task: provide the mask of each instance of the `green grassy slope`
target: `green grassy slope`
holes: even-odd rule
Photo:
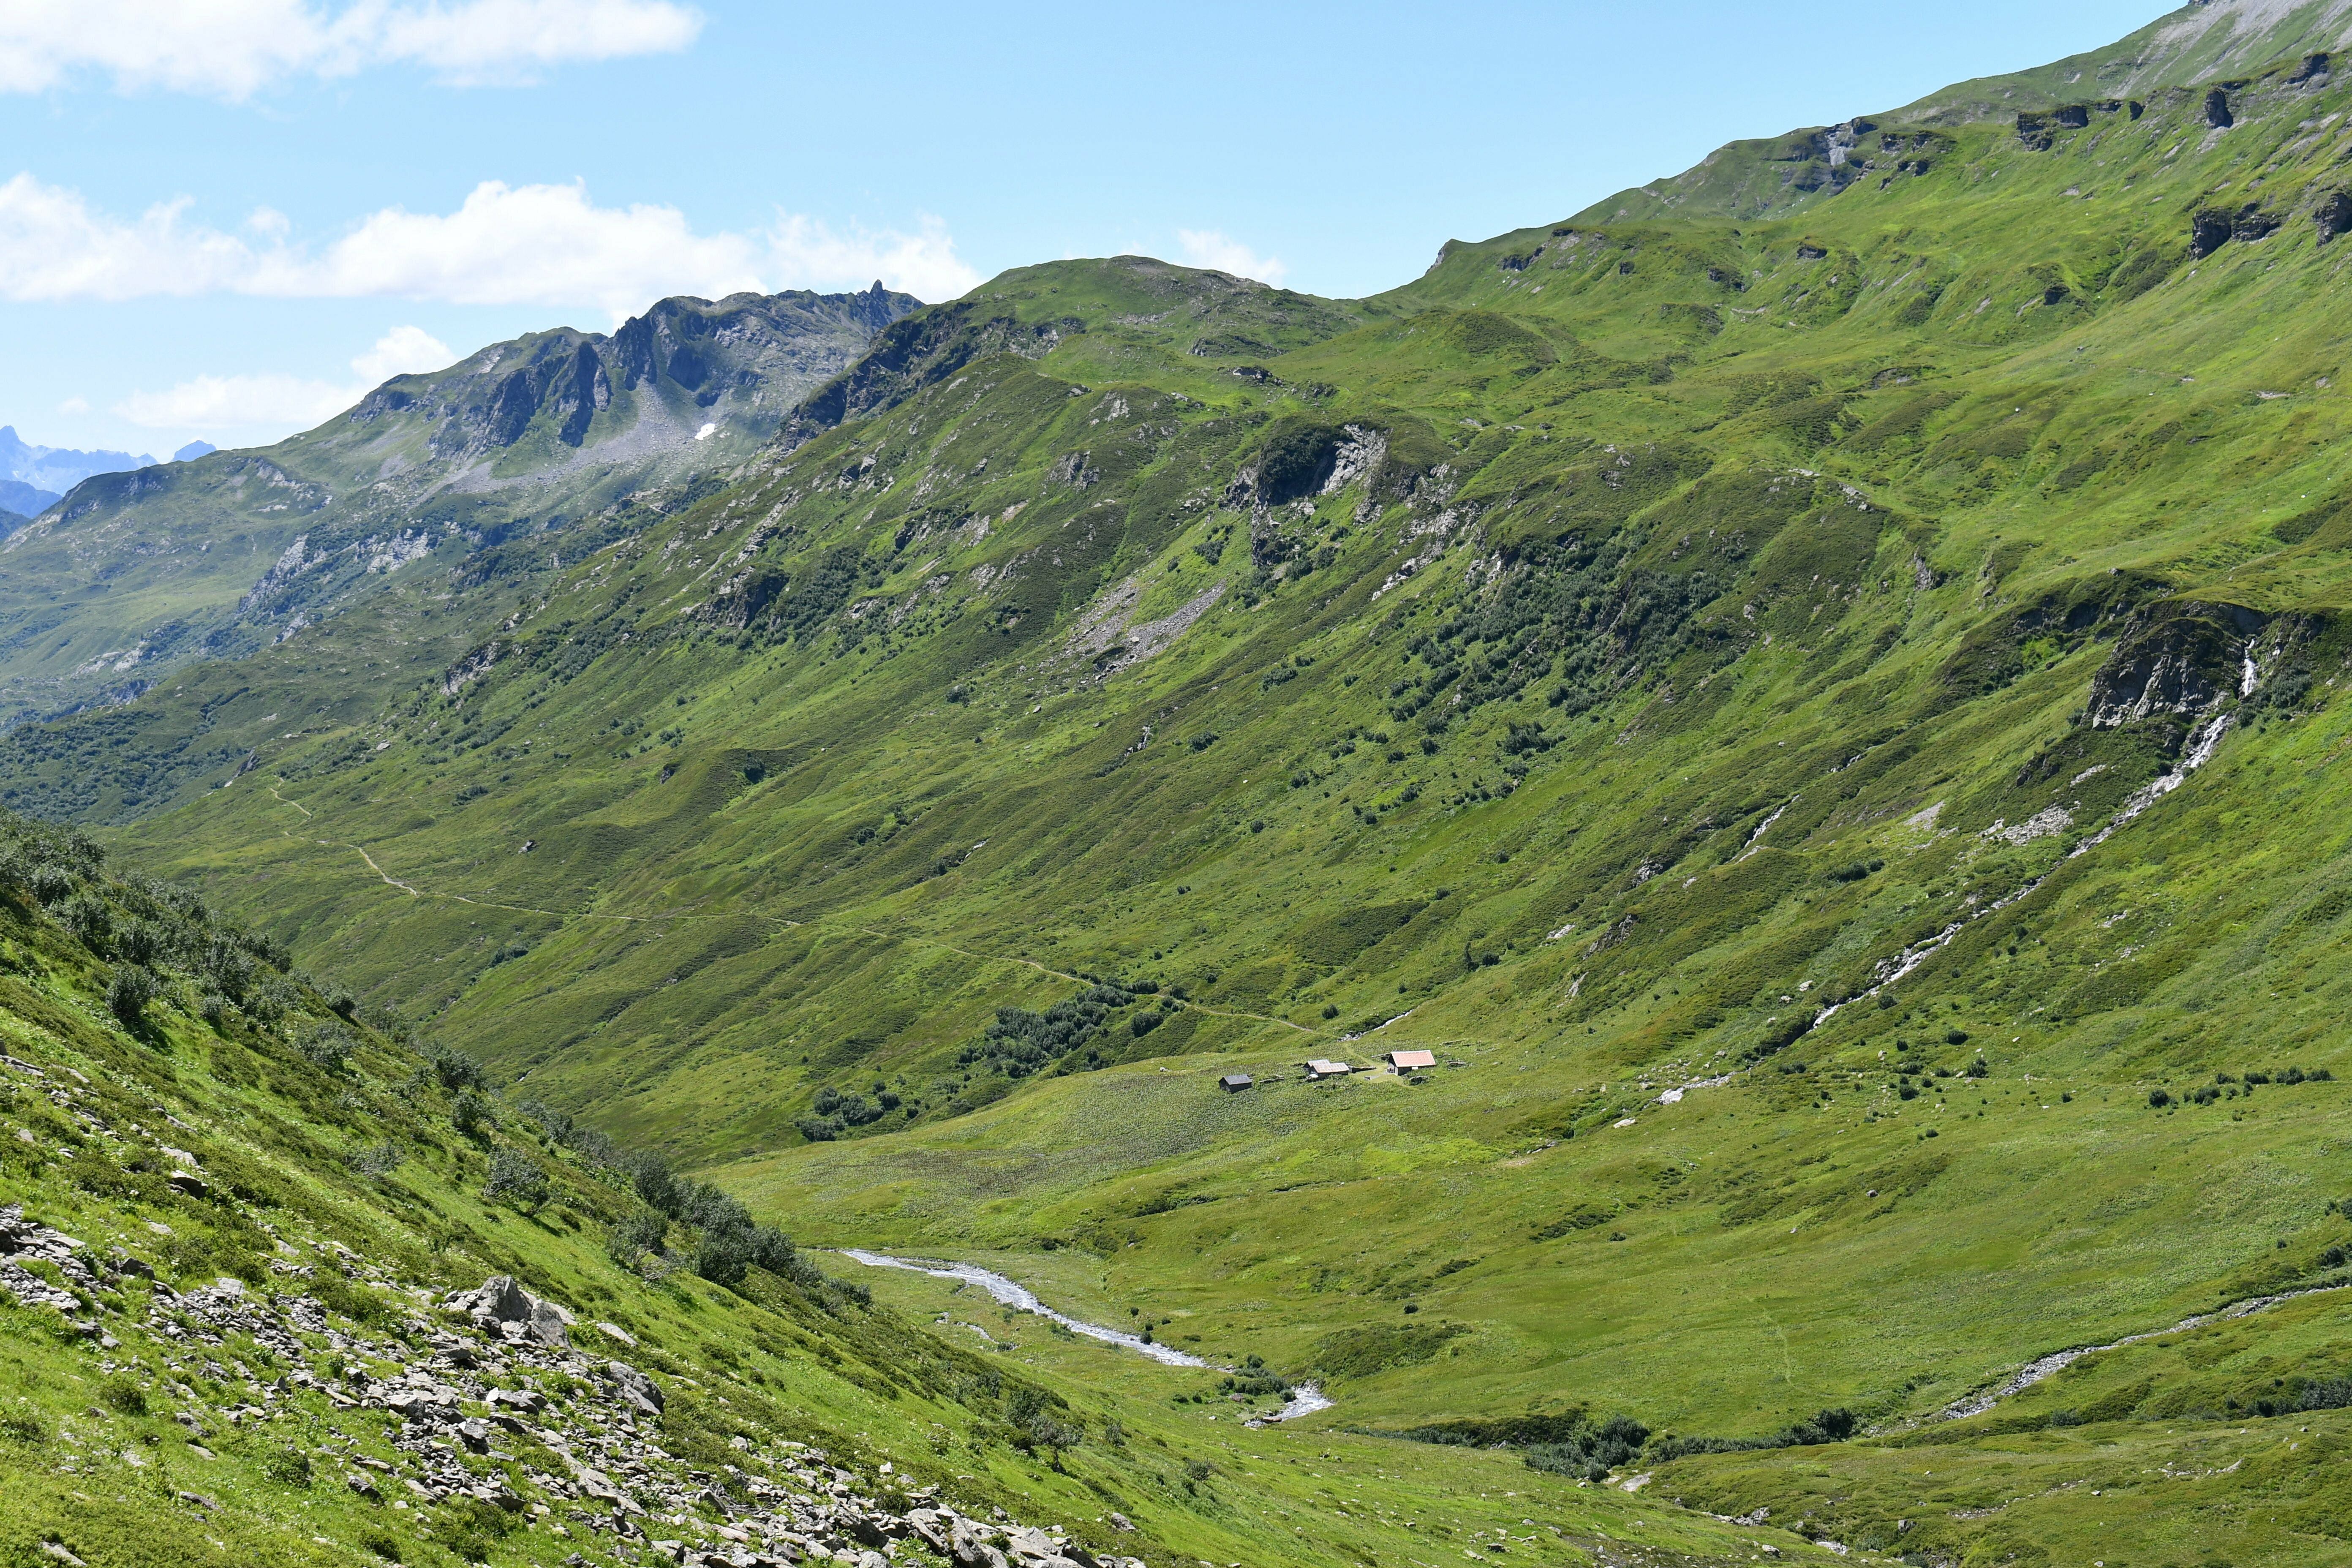
[[[805,292],[663,300],[609,336],[562,329],[487,347],[443,371],[394,377],[338,418],[274,447],[90,479],[0,545],[0,724],[121,701],[188,660],[241,657],[407,575],[513,583],[610,542],[611,511],[635,493],[673,487],[755,451],[782,412],[854,358],[875,332],[919,303],[879,289],[824,297]],[[58,804],[86,815],[87,799]]]
[[[1328,1380],[1333,1427],[1624,1410],[1664,1438],[1758,1439],[1843,1406],[1872,1431],[1781,1458],[1653,1448],[1657,1488],[1731,1517],[1762,1507],[1868,1552],[2163,1565],[2231,1540],[2231,1561],[2336,1560],[2339,1296],[2110,1353],[1967,1421],[1940,1415],[2036,1357],[2344,1276],[2341,767],[2346,629],[2341,164],[2352,94],[2284,59],[2229,89],[2226,129],[2196,89],[2028,122],[1877,126],[1856,146],[1875,167],[1789,218],[1562,223],[1452,247],[1427,278],[1369,302],[1311,301],[1132,258],[1029,268],[899,323],[742,469],[524,592],[451,601],[429,679],[394,659],[392,622],[355,616],[123,709],[163,738],[195,733],[195,695],[310,682],[330,710],[230,784],[151,745],[125,841],[535,1094],[693,1161],[811,1240],[985,1257],[1072,1311]],[[88,720],[38,729],[7,762],[14,788],[113,751]],[[1312,1087],[1293,1064],[1412,1045],[1457,1068]],[[2085,1503],[2111,1475],[2134,1502],[2126,1522]],[[928,1305],[930,1282],[876,1275],[877,1290]],[[1220,1096],[1224,1070],[1282,1080]]]
[[[1578,216],[1584,223],[1645,221],[1672,216],[1786,217],[1834,195],[1875,167],[1912,161],[1941,147],[1934,136],[1916,136],[1906,147],[1875,148],[1871,132],[1887,124],[1929,131],[1982,122],[2010,123],[2071,106],[2104,100],[2127,102],[2193,92],[2200,105],[2217,89],[2228,94],[2280,68],[2304,80],[2328,79],[2336,56],[2352,43],[2352,21],[2334,0],[2196,0],[2112,45],[2028,70],[1958,83],[1903,107],[1835,126],[1803,128],[1779,138],[1730,143],[1689,171],[1607,197]]]
[[[1115,1556],[1314,1563],[1421,1552],[1506,1530],[1551,1542],[1651,1542],[1668,1561],[1730,1561],[1751,1542],[1706,1518],[1529,1471],[1512,1456],[1455,1450],[1401,1468],[1393,1445],[1324,1433],[1247,1432],[1169,1401],[1213,1379],[1046,1331],[1041,1320],[992,1321],[992,1350],[961,1329],[929,1329],[793,1259],[722,1287],[700,1277],[697,1233],[674,1230],[666,1270],[607,1247],[608,1228],[646,1212],[605,1149],[551,1138],[564,1123],[479,1095],[455,1058],[432,1059],[336,1014],[308,981],[280,972],[269,945],[145,878],[101,868],[86,841],[27,831],[0,820],[0,1562],[99,1564],[649,1562],[658,1538],[731,1550],[718,1531],[819,1449],[840,1481],[888,1511],[944,1501],[983,1520],[993,1507]],[[500,1272],[574,1312],[569,1352],[482,1343],[435,1303]],[[528,1391],[522,1419],[470,1407],[487,1442],[426,1418],[407,1432],[390,1405],[409,1385]],[[657,1420],[630,1419],[610,1408],[613,1356],[651,1373],[666,1396]],[[136,958],[162,984],[135,1016],[112,1005],[110,986]],[[632,1497],[628,1524],[572,1479],[592,1460]],[[1076,1441],[1041,1447],[1020,1424],[1024,1390]],[[520,1163],[546,1190],[493,1198],[487,1173]],[[1368,1512],[1352,1492],[1369,1478],[1381,1499]],[[900,1561],[940,1561],[909,1540]]]

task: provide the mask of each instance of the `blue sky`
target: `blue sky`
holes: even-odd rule
[[[1434,6],[1379,4],[818,7],[765,0],[11,0],[0,11],[0,412],[30,442],[167,452],[192,437],[252,445],[310,426],[383,374],[441,363],[486,342],[561,324],[602,331],[666,293],[890,283],[932,300],[1005,268],[1057,257],[1135,251],[1227,268],[1321,294],[1360,295],[1417,276],[1443,242],[1555,219],[1622,187],[1685,168],[1724,142],[1885,109],[1960,79],[2036,64],[2116,39],[2161,14],[2162,0],[1948,0],[1861,16],[1704,0]]]

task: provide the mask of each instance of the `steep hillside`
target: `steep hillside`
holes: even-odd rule
[[[1370,301],[1322,301],[1132,257],[1028,268],[894,324],[749,458],[491,600],[359,604],[252,659],[195,667],[111,713],[20,730],[0,757],[11,799],[121,821],[121,842],[566,1114],[687,1162],[812,1241],[987,1262],[1076,1317],[1252,1370],[1238,1395],[1312,1375],[1338,1406],[1313,1421],[1525,1459],[1919,1563],[2344,1561],[2347,1268],[2340,761],[2351,735],[2342,285],[2352,89],[2294,55],[2229,79],[2010,114],[1852,127],[1848,177],[1792,215],[1569,221],[1450,247],[1426,278]],[[950,1282],[876,1268],[868,1288],[967,1339]],[[1312,1083],[1302,1061],[1409,1049],[1433,1066]],[[1080,1387],[1137,1388],[1101,1345],[1059,1346]],[[252,703],[236,760],[204,725]]]
[[[193,461],[90,478],[0,545],[0,724],[123,701],[189,659],[245,656],[382,589],[402,574],[434,578],[436,591],[552,570],[609,542],[612,509],[641,492],[674,488],[739,460],[768,440],[783,411],[855,357],[873,334],[919,303],[876,286],[866,294],[668,299],[607,336],[563,329],[489,346],[442,372],[394,377],[331,422],[267,449],[210,453]]]

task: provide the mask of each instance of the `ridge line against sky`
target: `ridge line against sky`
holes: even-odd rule
[[[356,375],[433,368],[483,343],[564,324],[604,331],[666,295],[887,284],[929,300],[956,296],[1002,268],[1068,255],[1144,252],[1328,294],[1361,295],[1410,280],[1444,242],[1555,219],[1613,191],[1689,166],[1722,142],[1884,108],[1965,77],[2025,67],[2112,41],[2163,14],[2152,0],[2084,0],[2059,17],[2023,0],[1962,0],[1848,37],[1825,52],[1728,0],[1662,0],[1639,13],[1588,0],[1442,15],[1393,4],[1193,6],[1180,20],[1041,4],[982,15],[919,0],[893,14],[719,0],[15,0],[0,13],[0,320],[16,367],[0,416],[51,446],[166,448],[196,435],[236,446],[278,438],[348,405]]]

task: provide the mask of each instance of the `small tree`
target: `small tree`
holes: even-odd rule
[[[299,1051],[309,1062],[330,1072],[341,1072],[355,1044],[351,1034],[338,1023],[320,1023],[305,1032],[298,1045]]]
[[[658,1212],[647,1211],[623,1218],[607,1235],[606,1254],[619,1266],[635,1271],[645,1254],[661,1255],[667,1237],[667,1219]]]
[[[460,1134],[469,1138],[478,1137],[485,1127],[497,1125],[489,1103],[485,1097],[469,1088],[459,1091],[455,1097],[452,1109],[452,1123]]]
[[[741,1283],[752,1260],[752,1237],[749,1227],[720,1226],[706,1229],[698,1244],[693,1266],[696,1273],[713,1283],[731,1287]]]
[[[121,961],[144,965],[151,964],[163,954],[163,942],[156,927],[144,920],[133,920],[126,924],[117,935],[115,945],[116,955]]]
[[[65,900],[57,912],[63,923],[87,945],[95,950],[102,948],[112,932],[111,911],[102,898],[90,893],[78,893]]]
[[[110,1011],[127,1026],[135,1026],[142,1021],[144,1006],[163,994],[163,984],[152,972],[138,964],[127,963],[115,968],[107,991],[107,1004]]]
[[[519,1149],[504,1146],[492,1154],[484,1196],[493,1202],[505,1202],[524,1214],[535,1213],[549,1198],[550,1180],[536,1161]]]
[[[1025,1434],[1032,1447],[1045,1450],[1052,1468],[1058,1471],[1062,1470],[1062,1456],[1067,1450],[1077,1446],[1083,1437],[1082,1430],[1074,1420],[1065,1420],[1050,1411],[1041,1411],[1030,1418]]]

